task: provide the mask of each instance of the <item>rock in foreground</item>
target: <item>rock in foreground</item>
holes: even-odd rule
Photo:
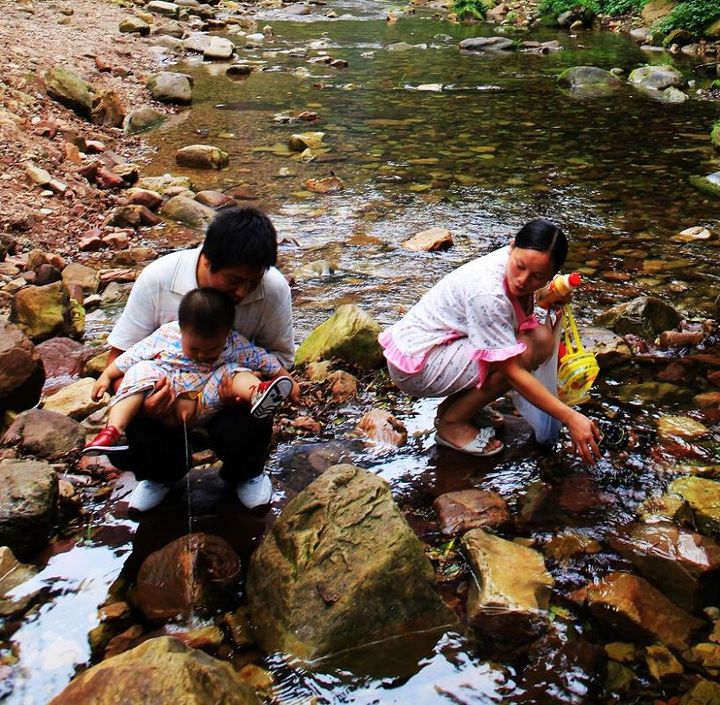
[[[48,705],[76,705],[80,703],[92,703],[96,705],[145,705],[149,703],[156,705],[259,705],[260,701],[250,687],[242,682],[235,670],[227,663],[216,659],[202,652],[189,648],[175,638],[161,637],[146,642],[132,650],[106,660],[78,676],[57,696]]]
[[[422,545],[393,501],[388,485],[370,472],[348,465],[338,465],[330,468],[289,503],[251,559],[247,584],[248,598],[258,641],[266,651],[283,650],[303,658],[311,659],[416,630],[455,624],[455,616],[443,603],[436,589],[434,572],[423,551]]]

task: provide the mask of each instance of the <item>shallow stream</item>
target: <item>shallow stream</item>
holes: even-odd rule
[[[687,243],[673,237],[694,224],[719,229],[720,207],[689,185],[687,177],[720,170],[708,136],[718,105],[697,100],[668,106],[626,86],[607,97],[579,98],[557,88],[556,75],[564,68],[580,64],[629,70],[640,64],[675,61],[663,53],[645,53],[626,36],[600,31],[573,36],[545,29],[519,35],[521,39],[558,40],[565,50],[548,54],[461,54],[456,46],[462,38],[493,33],[491,26],[455,26],[422,13],[387,24],[387,4],[360,2],[330,5],[340,17],[331,21],[319,14],[294,18],[272,10],[258,24],[271,24],[275,36],[259,49],[238,51],[239,56],[264,68],[239,81],[225,77],[225,65],[189,61],[173,67],[195,77],[195,103],[178,121],[147,135],[159,152],[147,174],[184,173],[173,164],[176,149],[191,143],[215,144],[230,152],[230,169],[214,174],[187,171],[197,185],[242,195],[270,210],[281,238],[298,240],[281,246],[281,268],[295,274],[296,336],[299,341],[341,303],[357,302],[383,324],[390,323],[440,277],[458,265],[503,244],[528,219],[541,214],[559,221],[573,239],[568,267],[581,271],[588,281],[576,303],[576,317],[584,323],[611,304],[645,292],[658,295],[693,315],[709,315],[718,287],[718,240]],[[266,518],[242,513],[213,472],[194,471],[189,484],[193,510],[192,530],[220,534],[246,559],[284,503],[329,465],[346,459],[384,476],[417,533],[431,546],[444,544],[430,503],[442,492],[472,487],[497,490],[519,514],[542,482],[551,490],[541,510],[513,534],[543,542],[566,527],[602,543],[614,527],[632,519],[637,504],[666,485],[669,477],[656,471],[667,458],[653,451],[655,418],[661,413],[689,410],[687,404],[639,402],[622,406],[612,400],[619,381],[609,377],[596,390],[589,412],[598,419],[614,414],[637,433],[638,445],[630,451],[608,451],[592,470],[561,452],[543,452],[528,442],[527,426],[510,417],[505,435],[509,450],[493,462],[437,450],[431,438],[434,403],[398,397],[371,383],[360,399],[339,409],[334,424],[318,437],[279,445],[269,466],[277,491],[273,511]],[[188,531],[186,489],[138,523],[127,517],[122,478],[109,498],[100,494],[80,535],[54,545],[39,562],[45,568],[26,589],[43,588],[49,595],[4,642],[20,656],[7,704],[40,705],[56,694],[91,657],[86,635],[97,622],[96,609],[118,577],[131,581],[143,557]],[[320,703],[419,703],[582,702],[588,678],[571,670],[546,674],[547,700],[524,700],[518,676],[524,657],[494,653],[464,634],[416,635],[305,668],[273,654],[262,663],[277,677],[276,703]],[[562,562],[548,561],[556,584],[554,603],[562,632],[568,592],[617,567],[629,568],[617,554],[605,548]],[[387,406],[408,426],[410,442],[401,450],[374,448],[345,436],[370,403]],[[450,228],[457,244],[446,253],[414,254],[398,247],[410,235],[433,226]],[[322,130],[328,151],[310,164],[299,161],[284,146],[292,133]],[[450,594],[469,578],[460,555],[438,567]],[[333,174],[345,181],[342,192],[324,196],[307,192],[304,181]],[[641,674],[639,688],[616,702],[651,703],[666,692]],[[330,55],[350,62],[345,70],[308,62],[321,40]],[[317,111],[317,123],[277,124],[275,114]],[[599,644],[605,639],[571,610],[568,621]],[[695,452],[705,463],[719,462],[713,442]],[[639,381],[654,378],[656,367],[637,367],[629,372]],[[307,276],[307,266],[323,260],[324,275]],[[693,61],[685,57],[676,64],[690,77]],[[299,67],[310,71],[305,79],[294,74]],[[388,49],[402,41],[412,47]]]

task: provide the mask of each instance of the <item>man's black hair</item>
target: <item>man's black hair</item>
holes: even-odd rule
[[[212,288],[206,287],[191,290],[182,297],[178,313],[178,322],[181,329],[190,329],[197,335],[204,338],[210,338],[225,332],[229,332],[233,325],[235,316],[235,304],[229,296]]]
[[[277,263],[277,233],[270,219],[263,213],[257,209],[249,207],[233,207],[221,210],[216,216],[207,229],[206,236],[201,252],[207,259],[212,272],[224,268],[242,265],[261,268],[265,270]]]
[[[525,224],[516,235],[514,241],[515,246],[522,249],[531,249],[543,252],[549,252],[553,265],[554,271],[558,272],[564,264],[568,250],[568,242],[566,236],[560,228],[549,220],[542,218],[537,218]]]

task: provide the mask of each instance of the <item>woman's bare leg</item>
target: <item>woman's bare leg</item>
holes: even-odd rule
[[[488,374],[481,388],[474,388],[451,395],[439,405],[437,430],[444,439],[455,445],[462,446],[472,441],[478,430],[472,423],[472,419],[487,405],[509,391],[510,385],[498,367],[491,364]],[[552,332],[545,326],[541,326],[518,336],[518,340],[525,343],[527,348],[519,357],[520,364],[528,370],[533,370],[549,357],[553,349]],[[499,445],[499,441],[493,439],[488,450]]]

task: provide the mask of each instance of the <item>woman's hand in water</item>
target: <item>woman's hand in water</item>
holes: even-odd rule
[[[601,439],[602,435],[599,429],[594,422],[582,414],[574,411],[572,417],[565,423],[571,435],[573,446],[573,450],[588,464],[593,465],[601,455],[600,449],[597,444]]]
[[[142,409],[144,415],[151,418],[160,419],[164,418],[174,411],[175,400],[175,396],[171,387],[166,377],[161,377],[156,383],[153,391],[145,397]]]

